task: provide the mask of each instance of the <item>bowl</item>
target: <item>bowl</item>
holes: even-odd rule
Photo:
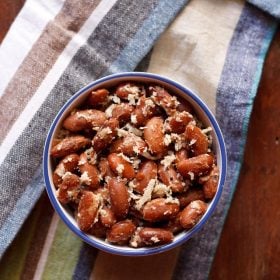
[[[67,227],[71,230],[84,241],[93,246],[101,250],[114,254],[126,256],[143,256],[160,253],[168,250],[180,245],[189,239],[199,231],[210,217],[214,210],[218,202],[222,192],[226,174],[226,150],[222,134],[216,119],[207,106],[193,91],[171,79],[158,75],[150,73],[134,72],[125,72],[104,77],[92,82],[73,95],[64,105],[58,113],[51,126],[46,139],[43,158],[43,167],[47,193],[54,208]],[[207,210],[200,220],[192,229],[184,231],[176,235],[174,239],[171,243],[159,246],[139,248],[132,248],[127,246],[123,246],[110,244],[98,238],[88,234],[80,230],[70,210],[67,206],[63,206],[57,199],[55,194],[56,190],[52,180],[52,174],[53,170],[50,155],[51,144],[54,137],[59,130],[65,117],[75,108],[84,102],[90,91],[102,87],[110,87],[125,81],[133,81],[151,83],[155,83],[163,86],[171,92],[187,100],[192,106],[197,116],[207,126],[212,127],[211,135],[213,140],[213,150],[216,156],[220,174],[217,191],[214,197],[209,204]]]

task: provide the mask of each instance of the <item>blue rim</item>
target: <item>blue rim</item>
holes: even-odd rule
[[[225,143],[219,126],[214,116],[204,102],[194,93],[189,89],[182,85],[172,80],[156,74],[139,72],[126,72],[122,73],[114,74],[97,80],[89,84],[80,90],[67,101],[58,113],[53,122],[48,133],[45,144],[43,156],[43,169],[47,192],[51,202],[56,211],[65,224],[77,235],[84,241],[92,246],[104,251],[114,254],[126,256],[142,256],[156,254],[169,250],[182,244],[192,237],[197,232],[202,228],[213,212],[220,198],[225,181],[226,176],[227,160]],[[221,155],[221,172],[219,184],[217,192],[215,196],[202,219],[190,230],[186,232],[172,243],[157,247],[147,248],[124,248],[109,244],[104,244],[100,241],[96,241],[82,231],[70,221],[61,209],[58,201],[52,189],[50,179],[48,175],[48,162],[50,145],[53,133],[63,113],[72,103],[75,100],[81,95],[86,92],[92,87],[104,82],[118,78],[125,78],[123,77],[134,78],[140,77],[154,79],[171,85],[192,98],[206,114],[217,136],[219,146]]]

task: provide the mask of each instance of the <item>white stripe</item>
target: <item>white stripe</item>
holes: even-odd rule
[[[57,227],[58,227],[59,219],[58,215],[55,213],[52,218],[51,222],[46,238],[43,249],[40,255],[39,261],[38,261],[35,273],[33,278],[34,280],[41,279],[48,257],[50,249],[52,245],[55,235]]]
[[[31,49],[33,45],[38,39],[48,22],[54,18],[60,10],[65,0],[28,0],[20,12],[3,41],[0,48],[0,89],[0,98],[4,91],[4,90],[22,62]]]
[[[79,48],[86,43],[86,41],[93,31],[115,3],[118,1],[116,0],[102,0],[93,12],[89,18],[82,27],[79,33],[73,37],[57,60],[53,67],[43,81],[40,86],[18,118],[11,128],[0,147],[0,163],[1,165],[6,156],[15,143],[17,139],[21,134],[33,117],[44,101],[47,97],[49,93],[60,77],[63,73],[65,69],[71,61],[72,58]]]

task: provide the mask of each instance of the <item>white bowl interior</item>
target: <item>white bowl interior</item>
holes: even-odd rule
[[[108,88],[112,87],[124,81],[133,81],[158,84],[163,86],[170,91],[170,92],[183,98],[191,104],[197,116],[207,128],[209,126],[213,128],[210,133],[213,140],[213,150],[217,158],[217,164],[221,171],[222,161],[221,151],[216,132],[209,118],[206,113],[192,97],[185,93],[174,85],[159,79],[155,79],[155,77],[149,77],[137,76],[135,73],[135,76],[131,76],[115,77],[110,80],[106,80],[94,85],[80,94],[77,98],[72,100],[72,101],[62,114],[51,136],[51,142],[60,129],[63,121],[73,109],[79,107],[84,102],[90,91],[103,87]],[[62,205],[58,201],[58,204],[61,210],[67,218],[80,233],[80,235],[86,235],[91,238],[93,242],[98,244],[102,247],[105,247],[114,250],[119,249],[120,254],[127,252],[140,251],[145,255],[145,251],[150,251],[152,248],[133,248],[125,246],[112,245],[99,238],[93,236],[82,232],[79,229],[71,211],[67,207]],[[48,151],[48,175],[50,179],[52,192],[55,194],[56,190],[51,178],[54,168],[50,156],[50,151]],[[173,243],[182,240],[186,234],[186,230],[175,236]],[[207,211],[204,215],[205,216],[210,209],[215,198],[213,198],[209,204]],[[198,224],[192,229],[188,231],[190,233],[203,222],[203,217]],[[163,251],[166,245],[162,245]],[[219,181],[219,187],[222,187],[220,183]]]

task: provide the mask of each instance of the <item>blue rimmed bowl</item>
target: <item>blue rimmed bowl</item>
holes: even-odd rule
[[[80,90],[69,99],[61,109],[55,118],[50,128],[45,144],[43,159],[44,176],[46,185],[46,189],[52,204],[57,213],[64,222],[76,235],[89,244],[99,249],[110,253],[127,256],[144,256],[163,252],[180,245],[189,239],[202,228],[213,212],[220,198],[225,180],[226,174],[226,152],[225,145],[221,131],[215,118],[205,103],[192,91],[186,87],[172,80],[162,76],[150,73],[134,72],[126,72],[107,76],[92,82]],[[184,231],[176,235],[172,243],[160,246],[140,248],[133,248],[126,246],[113,245],[108,243],[101,239],[81,231],[78,226],[71,211],[68,207],[61,204],[57,199],[55,194],[56,190],[52,180],[52,174],[54,170],[50,156],[51,143],[60,129],[63,121],[70,113],[73,109],[79,107],[86,99],[90,91],[103,87],[108,88],[127,81],[133,81],[157,84],[162,85],[172,93],[183,98],[190,103],[199,119],[207,126],[212,127],[211,135],[213,140],[213,150],[217,158],[217,164],[220,170],[220,174],[217,192],[215,196],[209,204],[206,212],[200,220],[192,229]]]

